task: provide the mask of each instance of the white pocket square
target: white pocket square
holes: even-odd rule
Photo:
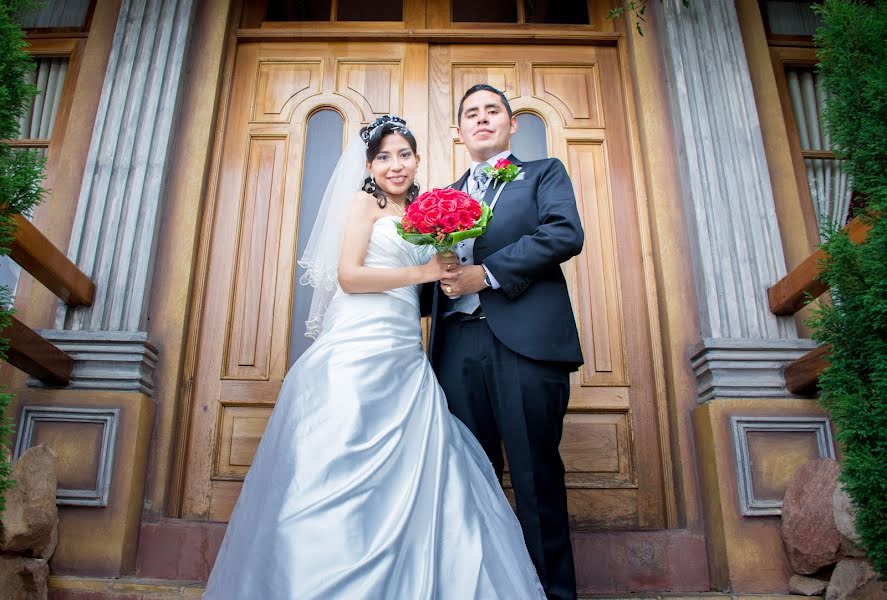
[[[520,172],[519,172],[515,179],[512,181],[519,181],[525,179],[525,177],[526,173],[522,171]]]

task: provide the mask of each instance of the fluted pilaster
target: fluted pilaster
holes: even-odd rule
[[[91,308],[60,308],[54,331],[43,332],[60,346],[85,357],[95,355],[95,348],[104,357],[97,369],[77,361],[72,386],[139,390],[150,393],[155,351],[146,334],[146,307],[150,296],[154,254],[165,176],[168,166],[187,43],[193,12],[193,0],[122,0],[90,146],[68,253],[69,257],[96,282],[96,298]]]
[[[803,354],[812,344],[807,340],[798,340],[793,317],[775,317],[768,308],[767,288],[784,275],[786,269],[763,141],[745,51],[733,0],[692,1],[687,9],[680,0],[665,0],[656,21],[661,29],[679,156],[685,209],[690,227],[701,336],[693,364],[698,377],[700,402],[716,397],[786,396],[781,371],[785,362]]]

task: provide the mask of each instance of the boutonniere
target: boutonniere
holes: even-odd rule
[[[521,170],[521,167],[512,163],[506,158],[502,158],[497,161],[494,166],[488,166],[484,168],[484,172],[492,178],[493,182],[493,188],[495,189],[497,184],[512,181],[516,179]]]

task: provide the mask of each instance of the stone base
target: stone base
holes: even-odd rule
[[[704,537],[684,530],[664,530],[660,531],[623,531],[574,533],[573,542],[578,591],[584,594],[623,594],[631,592],[697,592],[710,590]],[[142,523],[136,574],[140,577],[167,580],[207,580],[226,530],[226,523],[191,521],[176,519]]]
[[[712,588],[742,593],[787,593],[792,572],[783,547],[779,512],[782,497],[797,468],[809,460],[835,450],[829,447],[832,438],[821,429],[828,429],[827,415],[814,400],[775,400],[762,398],[742,400],[713,400],[695,409],[693,417],[705,519],[709,570]],[[756,505],[766,509],[757,512]]]
[[[180,519],[162,519],[158,521],[142,523],[141,528],[136,575],[140,577],[190,581],[207,581],[225,533],[228,524],[217,522],[191,521]]]
[[[697,378],[698,401],[702,403],[715,398],[737,398],[796,397],[787,390],[783,373],[785,366],[816,347],[816,343],[808,339],[745,339],[705,338],[697,345],[691,358],[691,365]]]
[[[145,395],[137,393],[72,390],[43,390],[31,389],[17,393],[19,415],[30,413],[24,408],[39,408],[46,417],[29,423],[29,445],[45,443],[58,454],[58,487],[69,497],[100,497],[105,490],[96,488],[103,476],[107,486],[106,503],[95,502],[90,505],[59,505],[58,544],[50,563],[52,572],[115,576],[134,572],[140,522],[143,505],[148,452],[155,411],[155,403]],[[116,416],[106,420],[89,420],[80,415],[93,415],[97,410]],[[108,446],[106,430],[116,427],[116,441]]]
[[[661,530],[657,531],[622,531],[574,533],[572,541],[576,566],[577,588],[580,594],[613,594],[671,592],[703,592],[711,589],[709,581],[705,539],[702,535],[683,530]]]
[[[74,388],[139,392],[149,396],[153,394],[153,374],[157,361],[157,351],[145,332],[62,330],[38,330],[42,336],[75,359],[69,388]],[[32,378],[28,385],[43,388],[44,384]]]

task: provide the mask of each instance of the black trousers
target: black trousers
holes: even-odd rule
[[[501,480],[504,464],[502,445],[506,454],[520,522],[528,549],[549,599],[576,599],[575,574],[570,537],[563,463],[560,456],[559,447],[569,395],[569,372],[559,365],[531,360],[512,351],[495,338],[484,319],[466,319],[458,314],[442,320],[438,335],[437,376],[446,394],[451,412],[471,430],[484,448]]]

